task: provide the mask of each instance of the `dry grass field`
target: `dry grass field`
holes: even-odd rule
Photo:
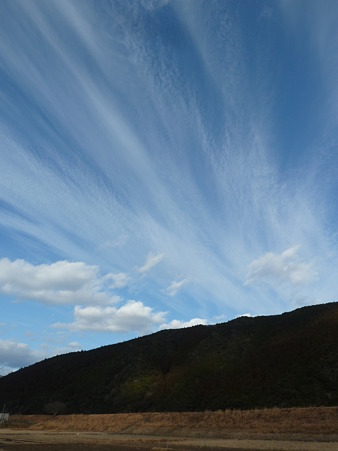
[[[240,449],[255,450],[331,451],[338,450],[338,407],[315,407],[311,408],[269,409],[243,411],[230,410],[211,412],[177,413],[146,413],[106,415],[12,416],[8,427],[0,430],[0,451],[23,449],[27,451],[40,450],[66,451],[115,450],[198,450],[236,450]]]

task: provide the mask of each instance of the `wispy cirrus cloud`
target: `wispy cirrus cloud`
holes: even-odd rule
[[[149,253],[144,264],[145,265],[143,265],[137,269],[139,273],[143,274],[148,272],[149,271],[163,260],[164,254],[157,254]]]
[[[109,248],[114,248],[118,247],[123,246],[125,245],[128,239],[128,236],[126,235],[122,235],[117,238],[113,240],[110,240],[106,241],[99,246],[99,249],[102,250]]]
[[[271,104],[265,90],[269,91],[270,81],[262,66],[257,64],[260,82],[253,90],[248,81],[249,66],[242,62],[246,48],[235,18],[227,7],[218,3],[217,10],[201,11],[198,4],[192,15],[189,6],[169,5],[173,12],[173,24],[186,44],[181,55],[172,41],[168,54],[164,41],[158,40],[158,47],[149,46],[144,9],[135,4],[128,6],[138,18],[139,35],[135,34],[129,14],[118,11],[113,4],[97,14],[110,18],[112,23],[103,34],[99,33],[89,9],[66,2],[51,2],[40,7],[18,9],[14,4],[8,23],[17,33],[10,42],[2,30],[3,53],[11,79],[21,90],[30,92],[34,102],[19,105],[18,99],[5,95],[15,126],[8,119],[2,135],[4,174],[0,181],[1,193],[13,209],[0,217],[1,224],[23,237],[25,243],[33,239],[69,260],[88,261],[92,258],[109,273],[111,261],[123,274],[138,266],[149,249],[160,249],[165,255],[166,265],[159,265],[156,274],[162,287],[168,287],[167,269],[173,268],[191,281],[185,290],[197,305],[207,301],[221,310],[225,302],[230,308],[235,298],[247,303],[250,297],[242,288],[242,273],[255,256],[277,246],[287,248],[290,242],[298,242],[307,247],[321,228],[311,200],[316,194],[310,183],[290,188],[288,179],[281,185],[272,145],[270,117]],[[152,275],[151,271],[162,259],[162,254],[151,254],[137,272]],[[43,38],[40,50],[30,44],[29,36],[38,29]],[[191,78],[192,69],[182,64],[184,56],[189,56],[191,65],[202,78]],[[260,46],[256,53],[258,60],[266,60],[268,49]],[[259,88],[260,103],[253,102],[249,95]],[[46,67],[39,55],[42,50],[48,55],[50,64]],[[95,67],[101,81],[97,83],[87,65]],[[211,44],[210,36],[223,45],[221,52]],[[120,99],[127,99],[133,107],[127,110]],[[16,27],[18,17],[27,24],[24,28]],[[209,16],[206,27],[200,27],[200,19]],[[67,30],[67,38],[58,32],[61,26]],[[19,137],[17,123],[25,133]],[[101,254],[93,256],[93,250],[98,248]],[[41,148],[34,145],[38,135]],[[114,80],[109,79],[108,73],[114,73]],[[214,120],[216,110],[220,120]]]
[[[173,281],[167,289],[167,292],[169,296],[175,296],[183,287],[187,282],[187,279],[183,279],[179,281]]]

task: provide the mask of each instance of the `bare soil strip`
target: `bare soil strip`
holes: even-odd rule
[[[233,439],[189,438],[126,435],[103,433],[97,434],[93,433],[55,432],[35,431],[1,430],[0,435],[0,451],[15,451],[19,450],[30,451],[48,450],[55,451],[106,451],[110,450],[121,451],[132,451],[191,450],[212,450],[217,451],[236,450],[303,451],[336,451],[338,447],[338,439],[334,441],[324,441],[322,436],[320,441],[311,441],[306,438],[295,440],[290,437],[286,439],[277,435],[273,438],[265,439],[254,437],[250,438],[246,437]],[[327,436],[325,440],[331,440]]]

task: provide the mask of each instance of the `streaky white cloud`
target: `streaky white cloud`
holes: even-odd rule
[[[170,296],[175,296],[182,288],[186,283],[188,279],[184,279],[180,281],[173,281],[167,289],[167,294]]]
[[[311,264],[300,260],[298,254],[299,246],[295,246],[285,250],[282,254],[277,254],[270,252],[255,260],[250,263],[247,276],[245,283],[247,285],[265,282],[272,284],[286,284],[295,285],[308,284],[314,281],[317,275]]]
[[[108,240],[103,243],[99,246],[99,250],[102,250],[108,248],[112,248],[121,247],[125,245],[128,240],[128,236],[126,235],[120,235],[119,237],[114,240]]]
[[[207,320],[199,318],[194,318],[189,321],[173,320],[171,322],[164,324],[163,323],[160,327],[161,330],[166,329],[173,329],[186,328],[198,325],[207,325]]]
[[[32,364],[38,360],[41,356],[39,352],[31,350],[27,344],[15,341],[10,339],[4,340],[0,339],[0,375],[5,375],[22,367]]]
[[[48,304],[110,304],[118,301],[120,297],[112,295],[106,288],[104,278],[100,277],[98,266],[91,266],[81,262],[58,261],[50,264],[46,264],[34,265],[24,260],[16,260],[12,261],[7,258],[0,259],[0,292],[9,296],[13,296],[17,299],[38,301]]]
[[[74,322],[70,323],[58,323],[54,324],[55,328],[67,329],[73,332],[82,331],[108,332],[115,333],[137,332],[142,333],[151,332],[156,325],[157,327],[165,321],[166,312],[154,312],[152,308],[144,305],[141,301],[129,300],[126,304],[118,308],[110,306],[105,307],[99,306],[92,306],[86,307],[76,306],[74,309]]]
[[[165,6],[169,3],[170,0],[141,0],[141,3],[144,8],[148,10],[152,11],[163,8]]]
[[[163,260],[164,254],[157,254],[149,253],[144,264],[140,267],[138,268],[138,272],[141,273],[146,273],[155,266],[157,265]]]

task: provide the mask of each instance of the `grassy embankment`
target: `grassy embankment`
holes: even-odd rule
[[[72,431],[89,431],[131,434],[145,434],[202,437],[223,437],[229,434],[237,433],[258,434],[338,434],[338,407],[311,407],[309,408],[287,408],[283,409],[277,408],[257,410],[230,410],[211,412],[167,413],[140,413],[120,414],[66,415],[53,416],[41,415],[13,415],[10,419],[9,427],[14,428],[37,430]]]

